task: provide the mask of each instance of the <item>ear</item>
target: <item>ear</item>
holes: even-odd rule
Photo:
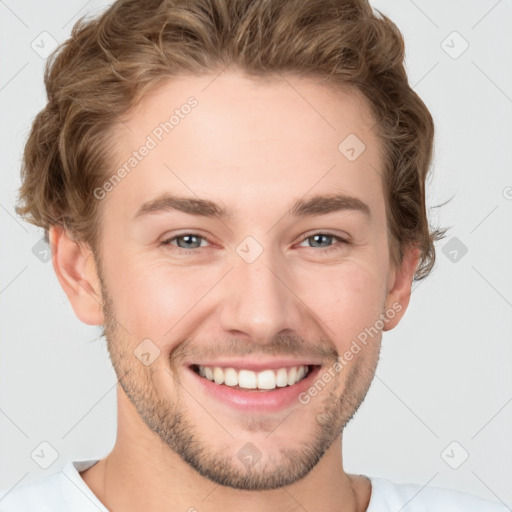
[[[393,329],[399,322],[405,313],[409,303],[411,292],[413,278],[419,262],[421,249],[413,246],[408,246],[404,251],[402,263],[399,267],[393,267],[390,271],[388,281],[388,294],[386,298],[386,312],[390,311],[394,311],[394,316],[388,315],[388,319],[383,329],[385,331]]]
[[[80,243],[74,240],[69,232],[61,226],[55,225],[50,227],[49,234],[52,250],[52,261],[55,272],[60,283],[70,302],[77,317],[83,322],[90,325],[101,325],[105,322],[102,307],[103,301],[99,279],[93,253],[87,244]]]

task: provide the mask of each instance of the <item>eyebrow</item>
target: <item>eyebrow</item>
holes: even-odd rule
[[[207,199],[177,196],[166,193],[141,205],[134,217],[134,220],[145,215],[155,213],[162,213],[168,211],[180,211],[192,215],[221,219],[228,219],[233,217],[233,212],[224,206]],[[329,195],[317,195],[307,199],[299,199],[288,210],[286,214],[299,217],[323,215],[339,211],[354,211],[359,212],[370,218],[371,214],[369,206],[358,198],[342,194],[333,194]]]

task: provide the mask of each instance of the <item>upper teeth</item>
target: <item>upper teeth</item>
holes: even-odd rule
[[[269,369],[258,372],[251,371],[246,369],[238,370],[231,368],[211,367],[199,365],[199,374],[203,377],[218,384],[224,384],[230,386],[237,386],[247,389],[266,389],[268,390],[292,385],[304,378],[308,371],[308,366],[298,366],[275,369]]]

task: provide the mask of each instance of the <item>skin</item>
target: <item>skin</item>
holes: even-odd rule
[[[91,325],[104,325],[111,357],[118,379],[118,428],[115,446],[110,454],[80,476],[110,511],[201,510],[290,511],[295,510],[366,511],[372,490],[368,478],[345,473],[342,458],[342,430],[364,398],[374,376],[383,330],[394,329],[406,311],[419,250],[407,248],[400,267],[391,266],[382,181],[382,153],[366,100],[356,90],[333,91],[317,80],[289,76],[255,81],[234,70],[217,76],[181,77],[168,82],[151,93],[115,128],[115,165],[122,165],[159,123],[193,95],[199,103],[101,202],[101,243],[95,252],[58,226],[51,227],[54,269],[79,319]],[[325,370],[350,347],[353,340],[392,308],[395,312],[380,331],[308,404],[297,404],[276,413],[241,413],[206,393],[183,365],[221,355],[246,355],[255,362],[275,356],[318,357]],[[221,220],[169,210],[133,218],[141,205],[165,193],[209,199],[232,210],[232,217]],[[356,197],[369,206],[371,216],[350,209],[298,218],[287,214],[288,208],[298,199],[336,192]],[[348,134],[356,134],[367,148],[355,161],[349,161],[337,148]],[[262,249],[260,257],[248,264],[235,250],[248,235],[254,238]],[[147,338],[161,351],[152,364],[144,365],[132,353]],[[250,469],[236,455],[250,441],[261,452],[261,459]],[[189,232],[205,238],[198,239],[163,241]],[[315,241],[312,234],[328,234]],[[350,240],[350,244],[340,242],[336,236]]]

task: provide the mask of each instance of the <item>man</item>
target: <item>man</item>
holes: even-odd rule
[[[426,277],[434,264],[434,243],[444,232],[429,230],[425,204],[425,183],[432,152],[433,122],[424,104],[409,86],[403,67],[403,38],[389,19],[375,14],[364,0],[205,0],[149,1],[119,0],[99,18],[75,25],[72,36],[47,66],[48,105],[36,118],[25,150],[19,213],[48,232],[55,272],[78,318],[89,325],[102,325],[118,380],[118,431],[115,446],[104,460],[69,462],[62,473],[13,489],[0,503],[1,510],[215,511],[220,510],[272,511],[503,510],[501,506],[455,491],[394,484],[383,479],[345,473],[342,460],[342,432],[364,399],[376,370],[382,332],[396,327],[408,307],[412,280]],[[364,329],[373,329],[378,334],[361,342]]]

